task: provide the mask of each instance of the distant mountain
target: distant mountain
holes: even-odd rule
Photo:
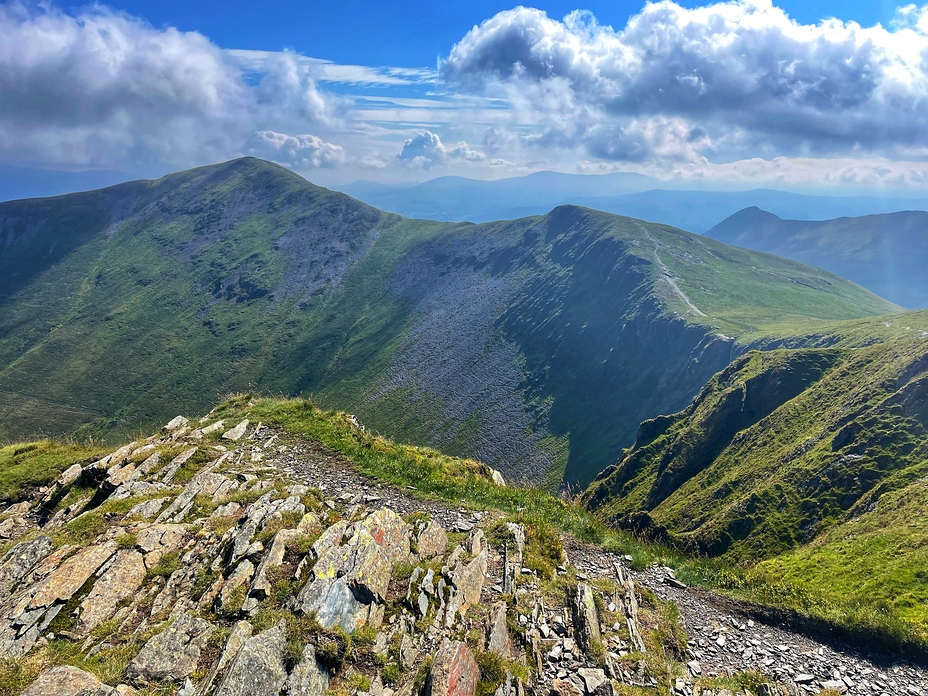
[[[914,309],[928,306],[928,212],[911,211],[818,221],[787,220],[755,207],[738,212],[712,228],[706,235],[725,243],[771,253],[820,267],[850,279],[899,305]]]
[[[478,225],[402,219],[318,186],[277,165],[250,158],[86,193],[0,204],[0,440],[40,433],[120,437],[183,411],[207,410],[218,394],[258,388],[273,394],[312,394],[325,403],[355,412],[370,427],[407,441],[440,446],[450,453],[478,457],[514,480],[588,482],[633,442],[639,421],[684,408],[708,378],[755,342],[817,328],[822,322],[892,312],[898,307],[833,274],[774,256],[740,249],[672,228],[572,206],[559,206],[546,215]]]
[[[462,221],[481,222],[546,213],[556,206],[582,196],[601,196],[647,190],[660,184],[656,179],[635,173],[614,173],[602,175],[576,175],[545,171],[522,176],[489,181],[453,176],[440,177],[415,185],[404,184],[388,185],[369,182],[358,182],[338,187],[341,191],[379,208],[413,218],[425,218],[444,221]],[[517,215],[508,215],[507,211],[517,211]]]
[[[342,191],[381,209],[409,217],[453,221],[481,222],[543,214],[558,205],[572,204],[645,220],[656,221],[702,234],[728,216],[746,207],[756,206],[789,218],[815,220],[835,217],[884,213],[928,207],[928,195],[919,199],[865,196],[816,196],[764,189],[744,191],[669,190],[659,180],[632,173],[615,173],[603,175],[586,175],[541,172],[530,175],[493,181],[485,181],[456,177],[441,177],[419,184],[386,185],[369,182],[359,182],[341,187]]]
[[[0,201],[53,196],[103,187],[125,182],[132,178],[124,173],[110,170],[82,171],[58,171],[15,166],[0,164]]]

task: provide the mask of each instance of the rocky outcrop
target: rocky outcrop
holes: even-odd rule
[[[569,590],[568,595],[575,639],[579,648],[587,655],[591,655],[594,650],[602,651],[602,639],[598,614],[592,591],[589,585],[585,583],[579,583],[576,587]]]
[[[285,690],[286,696],[323,696],[328,688],[329,684],[329,678],[328,669],[317,660],[315,650],[312,644],[308,644],[304,649],[301,659],[288,677]]]
[[[53,664],[39,675],[27,694],[132,694],[132,689],[183,696],[323,696],[327,692],[358,696],[413,696],[417,673],[434,696],[474,696],[478,688],[495,696],[543,696],[549,692],[582,696],[614,696],[619,684],[696,696],[695,670],[710,673],[709,647],[651,649],[656,635],[673,635],[680,627],[667,626],[653,599],[638,604],[638,590],[623,559],[598,551],[606,570],[578,569],[568,558],[552,578],[543,579],[521,564],[531,558],[532,531],[496,512],[469,512],[375,483],[351,470],[351,463],[305,444],[281,443],[283,433],[250,424],[239,440],[220,439],[225,425],[204,436],[208,421],[179,424],[65,475],[47,489],[16,503],[15,514],[27,521],[19,539],[0,560],[0,643],[14,664],[31,665],[72,658],[95,674]],[[174,473],[175,482],[153,492],[120,498],[126,485],[157,484],[168,464],[195,444],[202,452]],[[693,679],[655,671],[664,652],[674,649]],[[159,522],[132,513],[153,499],[171,513]],[[50,489],[62,495],[46,516],[37,514]],[[746,651],[749,641],[721,632],[714,636]],[[819,685],[829,680],[808,662],[798,663]],[[134,467],[128,479],[114,489],[112,484],[127,467]],[[661,580],[661,589],[684,591]]]

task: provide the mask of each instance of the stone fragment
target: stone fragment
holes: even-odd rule
[[[460,641],[445,641],[435,655],[428,676],[426,685],[425,696],[474,696],[477,684],[480,678],[480,670],[470,650],[466,644]]]
[[[173,459],[165,468],[161,476],[162,483],[170,483],[174,476],[180,468],[195,455],[199,448],[195,446],[182,452]]]
[[[592,694],[598,690],[607,680],[604,670],[591,668],[581,668],[576,672],[583,682],[587,693]]]
[[[75,626],[75,632],[79,635],[85,635],[112,616],[115,612],[119,601],[134,594],[145,579],[146,569],[142,555],[135,550],[123,550],[118,552],[99,578],[90,592],[80,605],[80,614]]]
[[[572,682],[565,679],[554,679],[551,684],[550,692],[552,696],[585,696],[584,691]]]
[[[110,696],[116,693],[115,690],[99,681],[96,677],[89,673],[71,666],[57,666],[46,670],[28,687],[22,692],[21,696]]]
[[[188,419],[180,415],[178,415],[173,419],[166,424],[162,429],[167,432],[171,432],[179,429],[183,427],[188,425],[189,421]]]
[[[216,691],[214,696],[278,696],[287,681],[287,673],[283,660],[283,652],[286,641],[286,623],[282,621],[274,627],[247,640],[232,661]]]
[[[389,508],[383,507],[367,516],[361,523],[360,528],[367,531],[371,536],[376,544],[385,551],[391,564],[409,562],[411,558],[410,551],[411,527],[395,512]]]
[[[574,632],[574,638],[578,646],[585,654],[589,655],[595,643],[601,645],[602,640],[600,631],[599,618],[591,588],[587,583],[579,583],[572,591],[568,587],[568,600],[571,610]]]
[[[487,634],[487,643],[486,648],[487,652],[492,652],[506,659],[510,658],[510,641],[507,623],[507,614],[508,608],[506,602],[498,602],[492,607]]]
[[[205,620],[182,613],[164,630],[152,637],[142,648],[138,654],[131,662],[127,670],[128,679],[143,684],[169,680],[178,683],[182,681],[194,671],[203,649],[215,627]]]
[[[138,503],[126,514],[129,519],[149,520],[157,516],[165,504],[170,498],[165,497],[151,499]]]
[[[245,419],[231,429],[222,434],[222,438],[233,441],[238,441],[244,436],[249,425],[249,420]]]
[[[223,585],[216,602],[216,612],[228,614],[239,611],[242,607],[241,600],[244,600],[246,594],[244,590],[254,575],[255,567],[248,559],[244,559],[238,565]]]
[[[313,646],[310,642],[304,649],[301,660],[290,675],[287,680],[285,693],[289,696],[323,696],[328,689],[329,681],[328,669],[316,659],[315,651]]]
[[[136,545],[144,554],[146,568],[153,568],[163,556],[179,549],[184,543],[187,532],[185,525],[175,524],[147,524],[139,527],[136,531],[137,540]]]
[[[219,659],[215,663],[201,686],[200,694],[210,694],[217,675],[225,670],[227,666],[238,654],[248,639],[252,637],[253,628],[249,622],[242,620],[233,625]]]

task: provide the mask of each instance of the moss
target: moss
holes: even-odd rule
[[[153,567],[149,568],[147,574],[149,578],[162,577],[167,577],[176,571],[181,567],[180,556],[175,550],[164,554]]]

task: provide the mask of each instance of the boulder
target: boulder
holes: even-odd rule
[[[134,594],[146,577],[146,568],[142,555],[135,550],[125,550],[117,552],[111,563],[106,567],[90,592],[80,605],[80,614],[74,630],[79,635],[85,635],[112,616],[116,609],[119,601]]]
[[[323,696],[328,689],[329,681],[328,669],[316,659],[315,650],[310,642],[304,649],[301,660],[287,679],[285,692],[287,696]]]
[[[568,587],[568,600],[571,610],[575,640],[578,646],[585,654],[589,655],[594,644],[601,644],[602,640],[600,630],[599,618],[591,588],[587,583],[579,583],[572,592]]]
[[[411,558],[410,552],[411,528],[396,512],[384,507],[367,516],[360,524],[360,528],[368,532],[376,544],[386,552],[391,564],[409,562]]]
[[[604,670],[591,668],[581,668],[576,672],[583,682],[587,693],[592,694],[598,690],[607,680]]]
[[[233,613],[238,611],[243,607],[240,603],[232,601],[238,596],[244,599],[244,592],[240,589],[245,587],[250,582],[255,571],[255,567],[249,560],[245,559],[239,563],[223,585],[216,602],[215,608],[218,613]]]
[[[214,696],[278,696],[287,681],[287,673],[283,660],[283,653],[286,641],[286,623],[282,621],[274,627],[247,640],[233,659],[216,691]]]
[[[428,676],[426,685],[425,696],[474,696],[477,684],[480,678],[480,670],[469,648],[463,641],[445,641],[435,655]]]
[[[138,527],[136,531],[136,545],[144,554],[144,559],[147,569],[155,566],[165,554],[178,550],[184,543],[187,532],[185,525],[175,524],[151,524]]]
[[[92,674],[71,666],[56,666],[46,670],[28,687],[22,692],[21,696],[112,696],[117,693],[114,689],[102,683]]]
[[[551,696],[585,696],[584,691],[572,682],[564,679],[554,679],[551,684],[550,692]]]
[[[434,558],[445,554],[448,546],[448,539],[447,534],[443,527],[434,520],[430,520],[426,526],[420,531],[416,541],[417,552],[421,559]]]
[[[196,667],[201,653],[214,629],[213,625],[206,621],[183,613],[167,628],[154,636],[145,644],[128,666],[127,675],[130,680],[142,684],[169,680],[179,683],[192,673]]]

